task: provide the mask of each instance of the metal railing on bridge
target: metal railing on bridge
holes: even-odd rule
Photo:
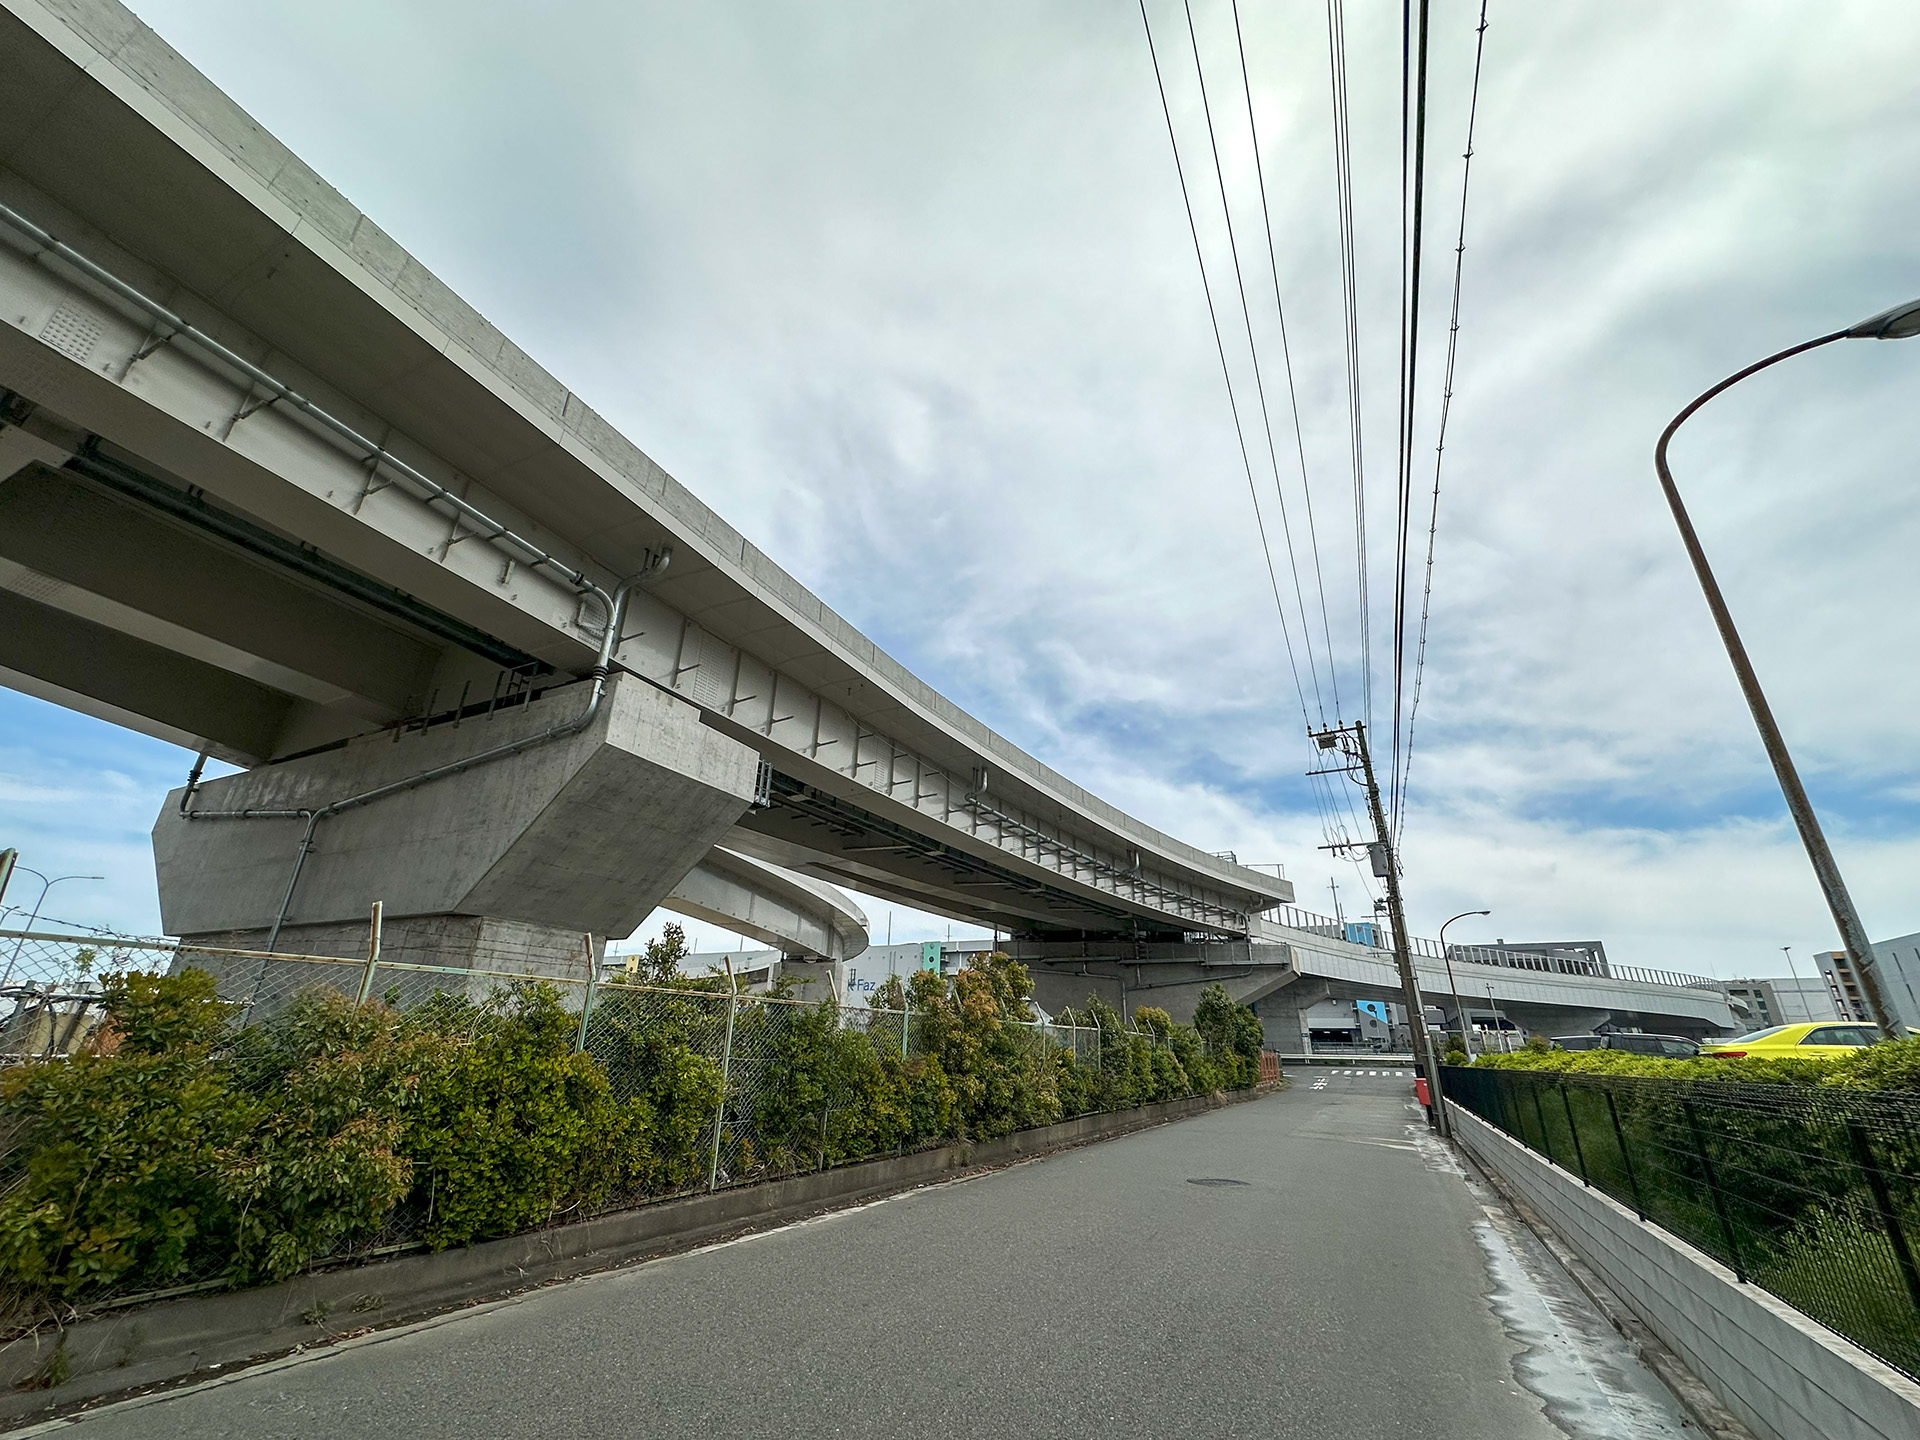
[[[1447,962],[1621,981],[1674,988],[1720,990],[1712,979],[1694,974],[1620,964],[1577,950],[1528,951],[1499,946],[1449,945],[1444,948],[1436,941],[1416,936],[1409,941],[1414,957],[1438,963]],[[1380,922],[1344,920],[1282,905],[1264,913],[1264,918],[1285,927],[1381,951],[1392,950],[1391,930]]]

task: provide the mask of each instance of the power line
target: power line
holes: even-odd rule
[[[1251,359],[1257,397],[1270,460],[1292,582],[1301,620],[1316,704],[1322,725],[1326,722],[1312,637],[1280,474],[1263,377],[1250,314],[1222,166],[1193,18],[1190,0],[1182,0],[1193,51],[1203,111],[1229,245],[1231,260]]]
[[[1479,88],[1486,28],[1486,0],[1481,0],[1462,174],[1459,221],[1452,286],[1451,311],[1436,448],[1420,620],[1402,774],[1398,788],[1402,809],[1396,828],[1396,841],[1402,827],[1411,767],[1414,724],[1421,693],[1427,643],[1441,473],[1456,366],[1468,198]]]
[[[1350,464],[1355,522],[1355,566],[1361,661],[1362,717],[1371,728],[1373,718],[1370,605],[1357,292],[1357,273],[1344,16],[1344,0],[1328,0],[1330,88],[1336,181],[1336,214],[1340,247]]]
[[[1403,0],[1402,178],[1403,248],[1400,426],[1396,504],[1396,539],[1393,632],[1393,718],[1389,781],[1391,830],[1399,830],[1402,801],[1399,789],[1402,756],[1407,616],[1407,587],[1413,463],[1412,445],[1416,414],[1428,60],[1429,0],[1418,0],[1416,25],[1414,0]]]
[[[1144,1],[1139,0],[1139,9],[1180,186],[1226,390],[1256,520],[1256,525],[1284,638],[1291,672],[1305,724],[1312,726],[1304,690],[1300,681],[1294,649],[1261,510],[1242,424],[1198,232],[1163,79]]]
[[[1231,7],[1260,197],[1267,251],[1269,258],[1291,415],[1293,421],[1310,546],[1322,620],[1324,650],[1337,721],[1343,720],[1328,606],[1297,392],[1276,257],[1270,207],[1264,183],[1264,169],[1237,0],[1232,0]],[[1277,464],[1275,468],[1276,491],[1280,488]],[[1302,603],[1303,626],[1308,623]]]
[[[1301,683],[1285,609],[1281,600],[1275,567],[1253,478],[1245,437],[1198,231],[1190,193],[1186,180],[1162,72],[1144,2],[1140,0],[1140,13],[1181,192],[1226,388],[1270,583],[1287,648],[1289,665],[1305,726],[1311,728],[1304,688]],[[1316,786],[1314,792],[1324,837],[1333,841],[1336,830],[1345,831],[1330,793],[1323,796]],[[1345,808],[1352,814],[1351,799]],[[1199,62],[1196,44],[1196,68]]]

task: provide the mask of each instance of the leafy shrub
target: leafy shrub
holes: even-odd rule
[[[841,1028],[839,1007],[829,1004],[805,1007],[781,1007],[766,1019],[772,1021],[771,1057],[760,1077],[761,1097],[753,1114],[770,1169],[782,1170],[829,1165],[903,1144],[911,1125],[904,1067],[897,1063],[890,1069],[863,1032]]]
[[[203,971],[189,970],[179,975],[157,975],[135,972],[102,977],[103,1004],[121,1050],[134,1054],[151,1055],[198,1050],[203,1052],[221,1037],[233,1007],[218,999],[214,979]]]
[[[723,1085],[718,1057],[728,1004],[724,979],[690,982],[676,975],[685,940],[670,928],[633,970],[601,988],[584,1053],[579,1022],[550,985],[520,982],[481,1002],[442,993],[406,1012],[319,989],[297,997],[279,1017],[236,1033],[208,974],[105,976],[103,1039],[84,1054],[18,1066],[0,1076],[0,1297],[0,1321],[23,1318],[25,1304],[221,1277],[239,1284],[281,1279],[363,1237],[402,1232],[438,1248],[511,1233],[619,1200],[685,1189],[704,1180]],[[734,999],[736,1069],[750,1055],[753,1147],[740,1147],[748,1174],[809,1168],[952,1138],[990,1138],[1070,1116],[1253,1083],[1258,1071],[1260,1024],[1218,986],[1208,987],[1190,1028],[1155,1007],[1140,1007],[1130,1029],[1112,1007],[1092,1000],[1085,1018],[1103,1037],[1100,1067],[1085,1066],[1033,1025],[1032,980],[1021,964],[997,952],[978,956],[950,982],[932,970],[890,980],[874,997],[878,1007],[911,1010],[910,1045],[882,1014],[855,1028],[837,1008]]]
[[[1222,1057],[1224,1089],[1250,1086],[1257,1080],[1264,1035],[1259,1021],[1250,1008],[1233,1001],[1223,985],[1216,983],[1204,989],[1195,1009],[1194,1028],[1216,1055]]]
[[[301,994],[276,1021],[241,1032],[228,1051],[226,1069],[245,1127],[217,1156],[217,1189],[233,1213],[231,1274],[249,1280],[282,1280],[353,1235],[372,1231],[409,1190],[414,1168],[401,1149],[420,1074],[433,1064],[429,1037],[407,1032],[398,1015],[384,1006],[356,1004],[329,990]]]
[[[1880,1043],[1836,1058],[1809,1056],[1669,1059],[1607,1049],[1576,1051],[1529,1049],[1505,1055],[1482,1055],[1473,1063],[1482,1068],[1529,1070],[1557,1073],[1634,1075],[1655,1078],[1775,1084],[1832,1085],[1851,1088],[1920,1091],[1920,1038]]]
[[[244,1112],[220,1068],[208,1062],[205,1020],[214,1013],[210,978],[191,975],[153,983],[108,982],[107,1012],[125,1040],[119,1053],[24,1065],[0,1074],[0,1107],[13,1131],[11,1152],[22,1160],[0,1199],[0,1294],[42,1293],[67,1300],[113,1284],[164,1285],[175,1281],[201,1251],[226,1249],[234,1224],[233,1210],[215,1182],[222,1150],[244,1134]]]
[[[578,1021],[563,1008],[553,986],[518,982],[483,1005],[443,994],[405,1019],[403,1028],[438,1042],[425,1049],[403,1143],[415,1169],[413,1193],[423,1207],[422,1236],[434,1249],[532,1228],[566,1211],[597,1204],[616,1186],[645,1171],[654,1117],[644,1099],[615,1100],[605,1072],[592,1056],[573,1050]]]
[[[1833,1063],[1833,1067],[1823,1078],[1826,1083],[1854,1088],[1895,1090],[1920,1092],[1920,1036],[1902,1040],[1884,1042],[1856,1052]]]

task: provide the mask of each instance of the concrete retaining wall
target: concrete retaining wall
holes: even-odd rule
[[[310,1274],[281,1284],[242,1291],[172,1299],[110,1312],[0,1345],[0,1426],[19,1423],[97,1397],[170,1382],[432,1313],[681,1250],[733,1233],[794,1219],[993,1166],[1125,1134],[1272,1092],[1264,1085],[1257,1090],[1183,1099],[1126,1111],[1090,1115],[976,1144],[962,1143],[801,1176],[677,1199],[437,1254],[414,1254]]]
[[[1462,1108],[1449,1102],[1456,1138],[1474,1159],[1505,1184],[1675,1353],[1725,1406],[1763,1440],[1911,1440],[1920,1435],[1920,1386],[1778,1299],[1738,1280],[1728,1268],[1612,1200]]]

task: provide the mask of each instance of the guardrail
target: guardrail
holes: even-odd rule
[[[1469,964],[1687,989],[1701,989],[1720,993],[1718,983],[1705,976],[1614,963],[1575,952],[1524,951],[1494,946],[1451,945],[1444,948],[1436,941],[1412,936],[1409,947],[1416,958],[1439,963]],[[1279,906],[1262,914],[1274,924],[1387,953],[1392,947],[1391,931],[1377,921],[1347,921],[1288,906]]]

